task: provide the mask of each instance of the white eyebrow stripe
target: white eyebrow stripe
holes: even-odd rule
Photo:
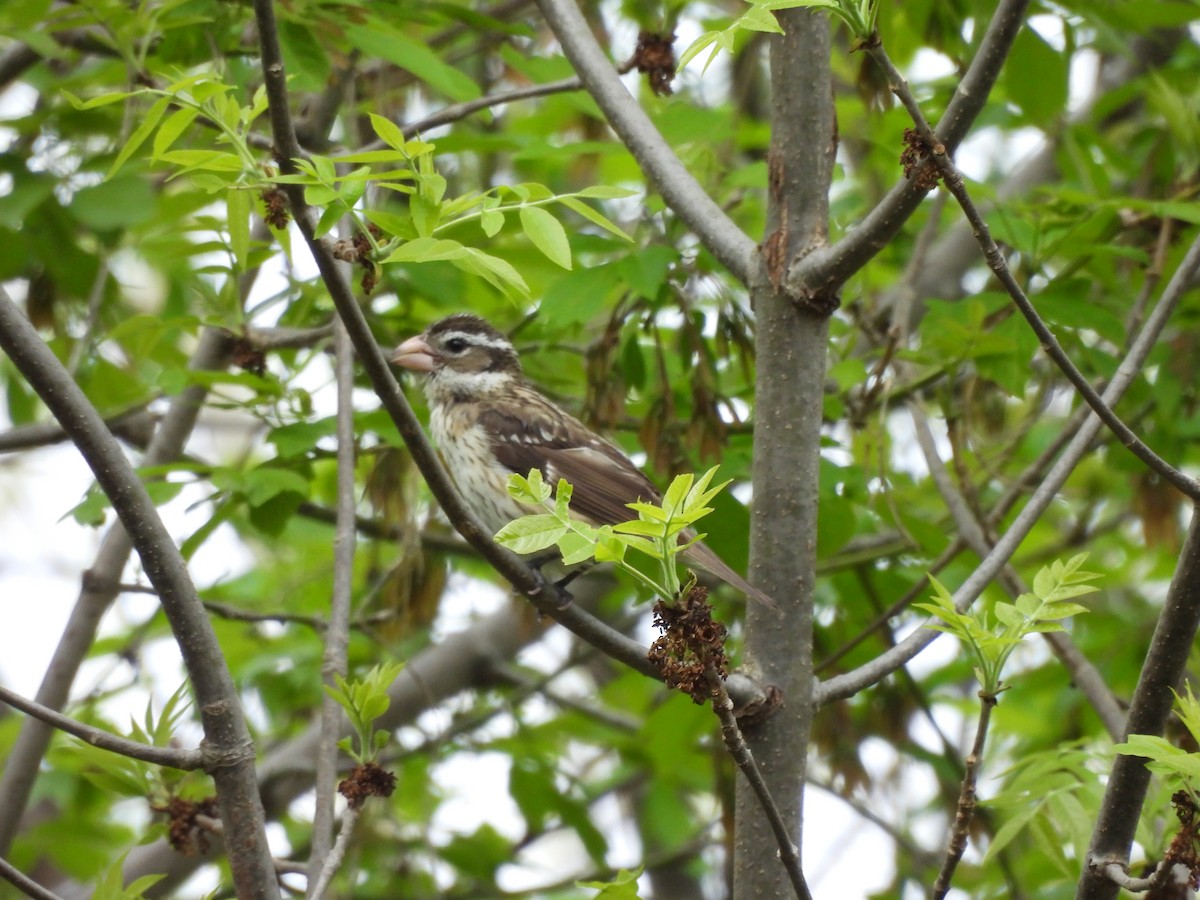
[[[453,331],[447,333],[440,339],[444,342],[456,339],[463,340],[474,346],[487,347],[495,349],[512,349],[512,344],[506,339],[499,339],[487,338],[475,332]]]

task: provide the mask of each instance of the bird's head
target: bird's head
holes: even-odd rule
[[[469,314],[455,314],[432,324],[420,335],[409,338],[398,345],[391,357],[391,362],[398,366],[430,375],[425,389],[432,400],[480,399],[521,379],[521,367],[516,351],[508,338],[480,317]]]

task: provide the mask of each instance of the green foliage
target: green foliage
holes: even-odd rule
[[[632,871],[621,869],[611,881],[587,881],[579,882],[580,887],[597,890],[594,896],[595,900],[640,900],[640,895],[637,890],[637,882],[643,872],[640,868]]]
[[[779,11],[801,8],[826,11],[844,23],[854,37],[854,48],[866,42],[874,33],[879,0],[745,0],[751,7],[724,29],[706,32],[696,39],[681,55],[679,65],[681,69],[708,47],[712,48],[704,66],[705,72],[721,50],[730,53],[735,51],[737,38],[740,32],[753,32],[783,34],[783,30],[774,14]]]
[[[303,157],[283,184],[264,109],[251,5],[202,0],[73,4],[0,2],[0,47],[9,65],[0,160],[0,279],[136,458],[146,426],[178,396],[202,396],[199,428],[182,461],[143,473],[206,601],[264,759],[305,734],[323,697],[319,673],[332,583],[336,480],[328,299],[293,228],[264,227],[273,190],[302,188],[327,239],[352,238],[378,282],[360,304],[384,347],[455,311],[476,311],[513,335],[528,378],[643,462],[658,484],[715,465],[738,486],[707,500],[706,541],[744,572],[752,503],[774,487],[751,480],[759,385],[794,359],[768,360],[749,295],[675,215],[583,90],[558,90],[489,107],[434,128],[417,125],[449,104],[553,83],[575,74],[531,9],[471,3],[276,3],[292,111],[303,128]],[[927,618],[901,600],[967,579],[975,568],[897,413],[910,401],[931,420],[952,478],[989,533],[1004,533],[1072,425],[1078,402],[961,236],[955,205],[928,198],[843,286],[828,332],[822,439],[819,449],[815,661],[824,679],[869,661]],[[1051,578],[1016,604],[990,587],[968,619],[937,620],[977,646],[821,710],[811,745],[833,784],[869,797],[897,835],[928,852],[959,780],[950,752],[923,740],[925,717],[954,721],[977,688],[973,671],[1009,681],[1020,663],[1020,699],[994,710],[987,770],[1008,772],[979,786],[992,810],[955,885],[972,897],[1069,895],[1112,761],[1097,716],[1058,661],[1017,636],[1060,626],[1079,597],[1055,597],[1054,565],[1084,551],[1105,581],[1069,634],[1119,700],[1132,696],[1178,552],[1183,507],[1103,431],[1012,558],[1015,572]],[[711,714],[555,639],[518,656],[543,695],[501,679],[489,658],[384,748],[405,786],[360,825],[355,898],[500,896],[518,871],[535,897],[594,895],[605,882],[612,808],[646,872],[666,858],[718,893],[732,771],[716,751]],[[1193,3],[1071,3],[1031,14],[958,159],[1018,280],[1089,380],[1106,382],[1188,247],[1200,218],[1195,187],[1200,60]],[[856,42],[875,29],[933,122],[942,118],[997,6],[976,1],[671,3],[586,9],[612,60],[628,60],[638,30],[695,35],[666,97],[625,75],[643,110],[708,194],[756,244],[766,240],[773,170],[767,57],[784,9],[808,7],[833,23],[832,86],[840,140],[827,239],[833,245],[862,225],[903,179],[898,162],[907,116]],[[350,672],[420,655],[491,612],[493,573],[454,539],[359,371],[355,377],[359,546],[354,563]],[[113,516],[73,457],[21,449],[49,413],[1,354],[4,455],[0,476],[12,634],[55,628],[41,600],[79,594],[79,548],[94,547]],[[42,825],[22,830],[8,856],[25,871],[54,867],[82,884],[116,886],[114,859],[165,830],[141,816],[148,796],[202,796],[211,786],[59,738],[35,780]],[[89,700],[75,715],[106,728],[180,680],[168,626],[152,597],[124,594],[107,615],[71,695]],[[1200,471],[1200,402],[1194,377],[1200,302],[1190,293],[1118,410],[1162,456],[1187,471]],[[630,511],[639,531],[581,536],[561,521],[554,491],[528,510],[554,520],[537,539],[642,564],[600,608],[628,610],[648,581],[669,592],[678,512]],[[933,877],[900,842],[873,856],[879,896],[922,895]],[[211,373],[188,366],[200,333],[213,326],[244,340],[238,365]],[[1160,854],[1170,803],[1157,797],[1142,819],[1134,854]],[[495,816],[447,776],[495,763]],[[1181,752],[1138,736],[1129,740],[1174,785],[1191,764]],[[278,820],[293,848],[311,845],[311,821],[285,799]],[[178,742],[195,745],[197,724],[160,713],[133,728],[148,741],[167,719]],[[364,711],[352,750],[366,756],[384,733]],[[6,770],[22,717],[0,720],[0,768]],[[867,768],[864,748],[890,747],[895,766]],[[806,794],[809,822],[844,812]],[[736,607],[726,615],[734,644],[746,637]],[[323,129],[324,110],[344,86],[335,124]],[[540,641],[541,629],[523,621],[522,641]],[[135,563],[117,580],[145,582]],[[1079,79],[1101,59],[1106,77]]]
[[[1032,592],[1019,595],[1014,604],[997,600],[989,613],[958,612],[951,594],[935,577],[929,576],[935,591],[931,603],[914,604],[937,618],[929,627],[954,635],[968,647],[976,663],[975,673],[985,693],[993,695],[1006,688],[1001,678],[1002,671],[1013,651],[1030,634],[1065,631],[1062,621],[1088,609],[1070,600],[1099,590],[1086,582],[1098,579],[1102,575],[1081,570],[1088,554],[1080,554],[1065,562],[1057,561],[1039,570],[1034,579]]]
[[[96,900],[144,900],[146,892],[158,882],[164,879],[165,875],[155,875],[143,876],[132,881],[128,885],[124,884],[123,870],[126,854],[121,854],[106,870],[103,876],[96,884],[91,896]]]
[[[373,762],[390,738],[390,732],[375,730],[374,721],[386,712],[391,703],[387,691],[404,667],[403,662],[380,663],[370,669],[362,679],[347,679],[339,675],[334,676],[335,686],[326,686],[326,691],[343,709],[350,721],[354,734],[338,742],[338,746],[359,764]]]
[[[67,743],[56,750],[57,758],[101,790],[125,797],[145,799],[153,808],[162,808],[174,796],[197,781],[200,776],[159,767],[98,748],[72,737]],[[188,686],[184,683],[165,702],[157,717],[148,703],[142,722],[131,719],[127,737],[139,743],[161,747],[170,746],[180,722],[188,709]]]
[[[626,505],[638,514],[637,519],[610,526],[592,526],[571,516],[569,505],[574,488],[562,478],[554,489],[543,482],[540,470],[532,469],[527,478],[516,474],[509,475],[508,490],[513,498],[533,508],[543,507],[549,512],[526,515],[504,526],[494,537],[497,542],[519,554],[532,554],[556,546],[560,551],[564,565],[573,566],[590,560],[612,563],[632,576],[660,598],[671,599],[679,595],[680,587],[676,556],[702,536],[680,543],[681,533],[714,510],[708,505],[730,482],[709,487],[718,467],[713,467],[697,479],[692,473],[677,476],[666,491],[660,504],[637,502]],[[646,575],[640,568],[626,560],[626,552],[631,549],[654,562],[661,574],[658,580]]]
[[[1178,785],[1184,788],[1196,803],[1200,798],[1196,785],[1200,782],[1200,754],[1182,749],[1159,735],[1130,734],[1125,742],[1116,744],[1113,749],[1118,753],[1147,759],[1146,765],[1149,770],[1166,779],[1173,786]],[[1174,710],[1194,741],[1200,741],[1200,704],[1188,683],[1185,696],[1175,692]]]

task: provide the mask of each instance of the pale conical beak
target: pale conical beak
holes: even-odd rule
[[[434,369],[435,359],[433,351],[422,336],[415,336],[407,339],[397,346],[390,359],[392,364],[415,371],[429,372]]]

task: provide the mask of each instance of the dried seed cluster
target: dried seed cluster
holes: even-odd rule
[[[712,694],[704,671],[710,665],[722,679],[728,675],[729,667],[724,645],[727,631],[724,625],[712,618],[712,608],[707,599],[708,589],[700,585],[693,585],[676,605],[669,605],[660,600],[654,607],[654,624],[663,634],[653,642],[647,657],[659,670],[668,686],[686,693],[698,704],[703,704]]]

